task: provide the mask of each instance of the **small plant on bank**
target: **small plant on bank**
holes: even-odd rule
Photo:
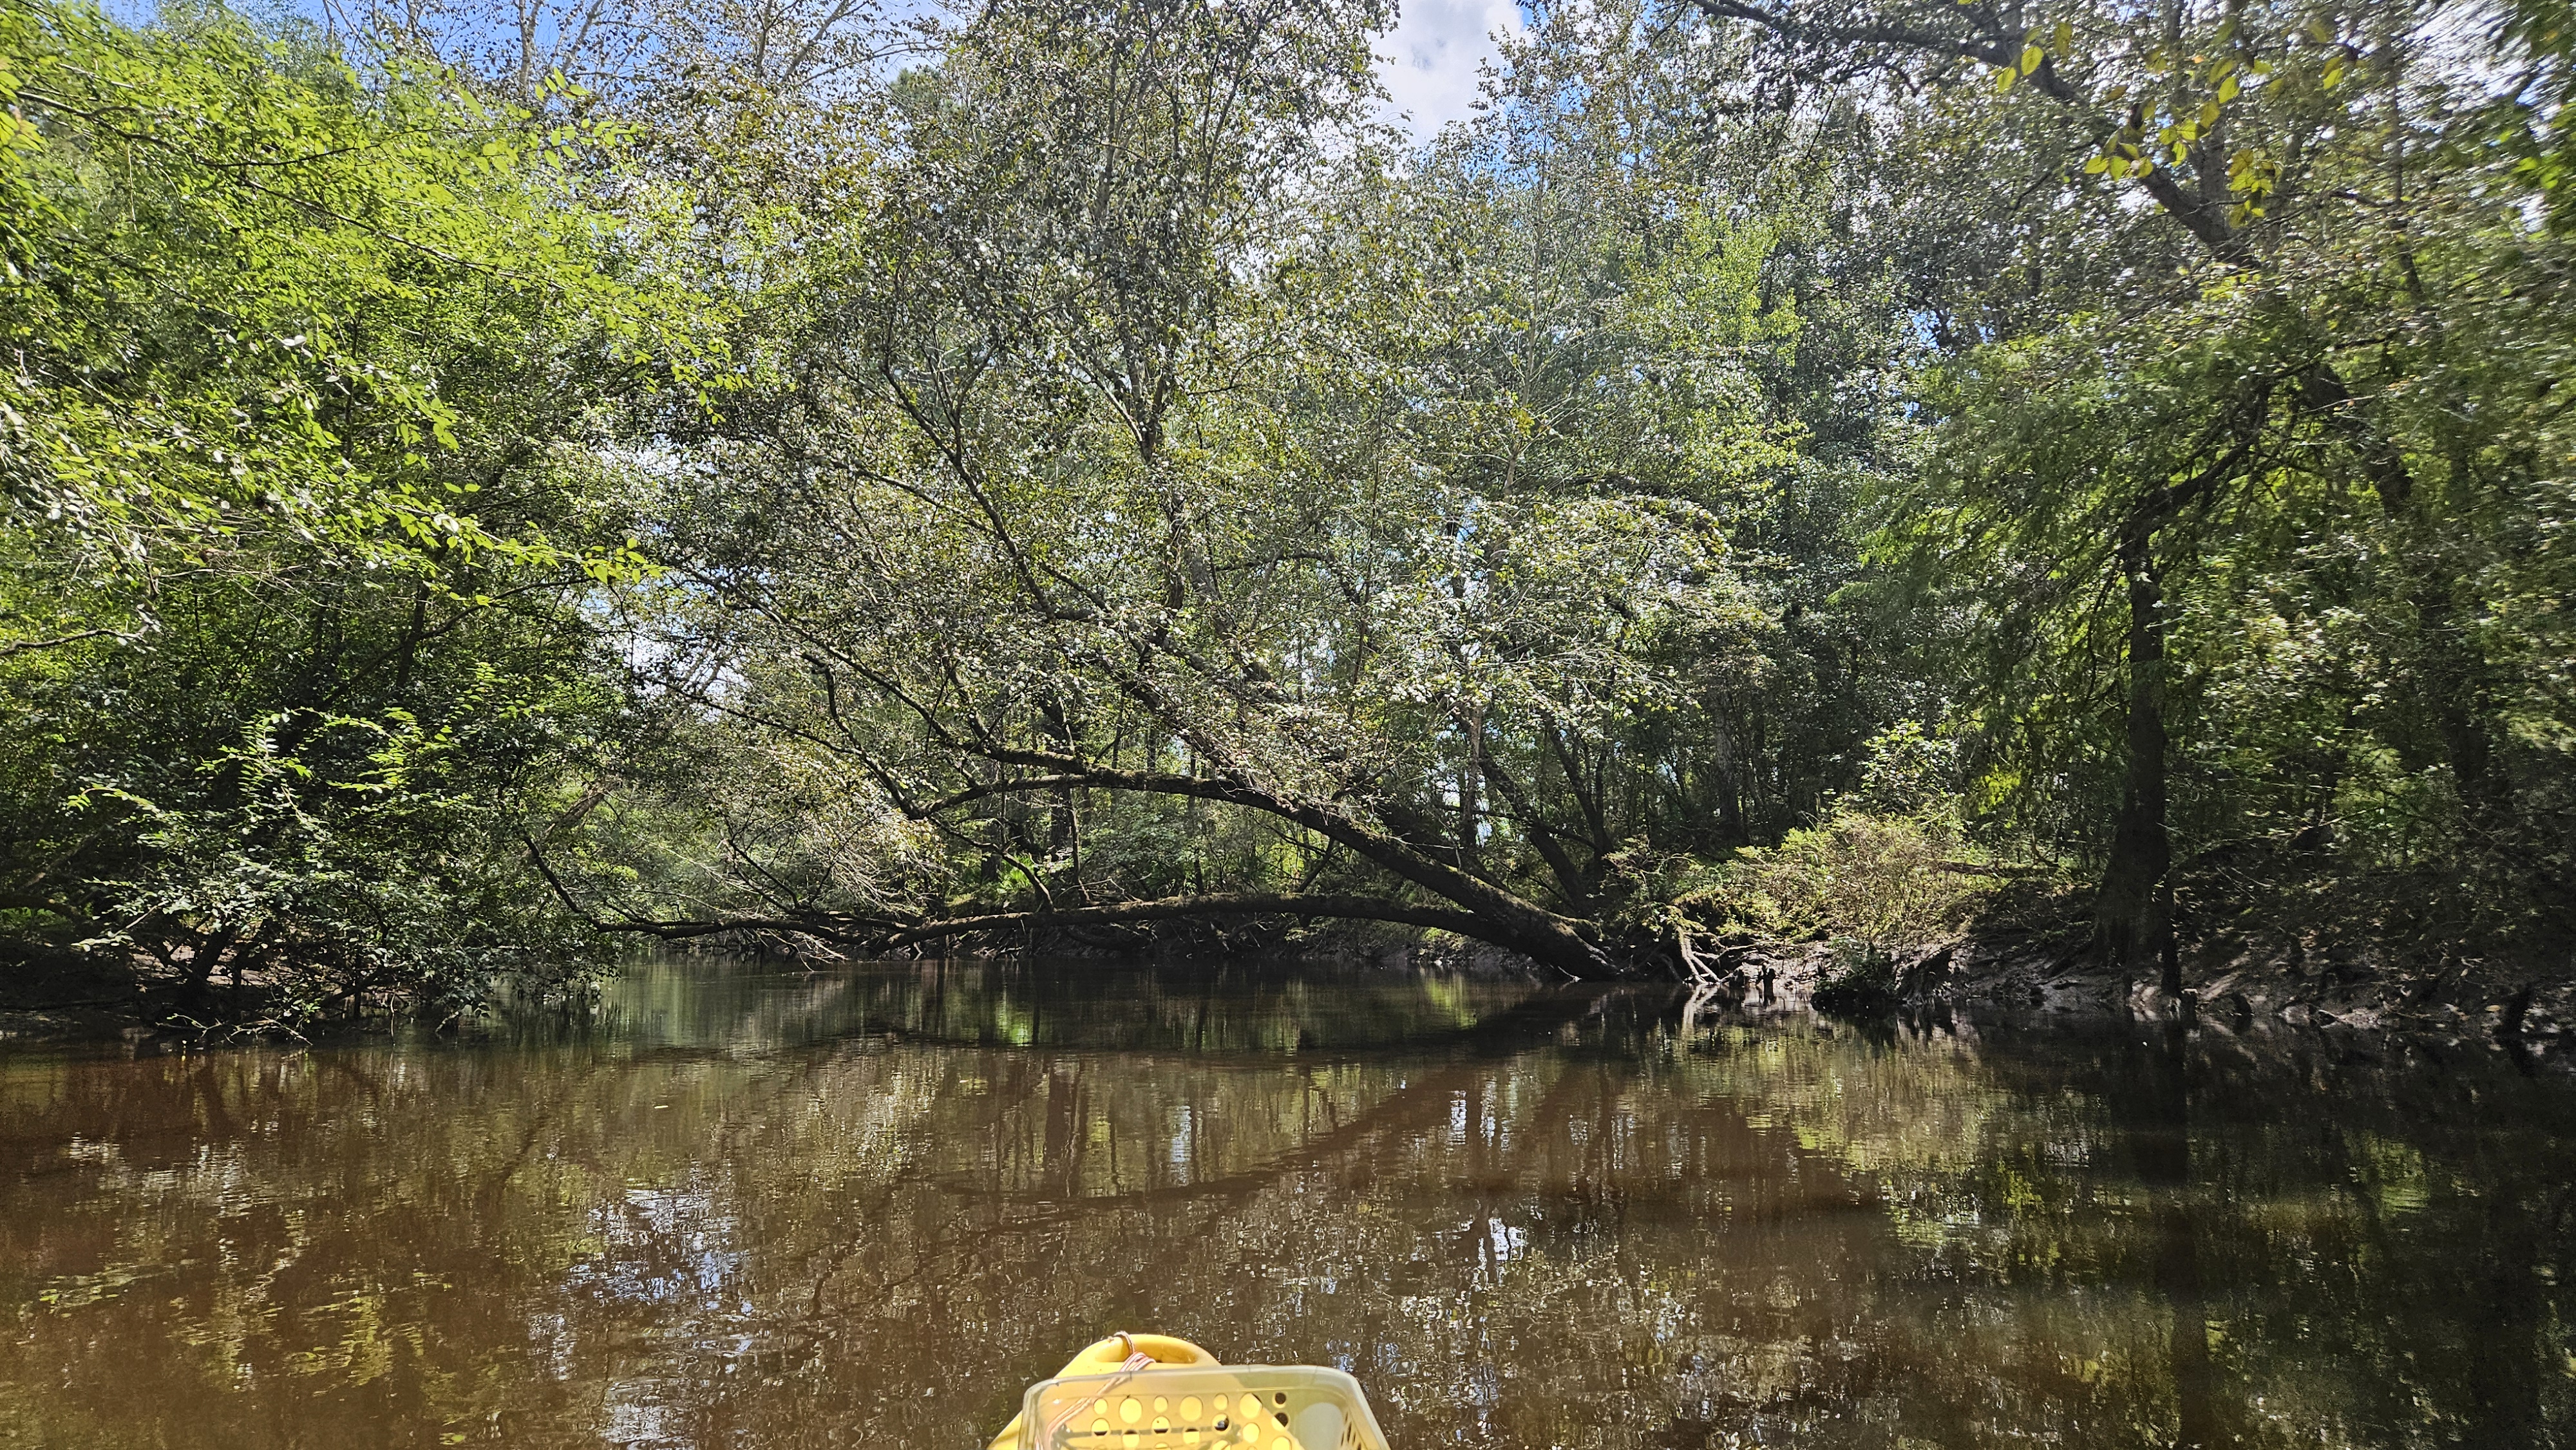
[[[1879,943],[1844,936],[1831,942],[1831,955],[1811,999],[1818,1008],[1835,1013],[1859,1013],[1883,1010],[1893,1004],[1899,991],[1894,956]]]
[[[1873,740],[1862,786],[1814,826],[1793,830],[1776,847],[1744,849],[1718,870],[1715,882],[1685,899],[1685,908],[1725,936],[1783,943],[1830,941],[1835,947],[1817,1001],[1829,1006],[1828,996],[1860,1001],[1894,994],[1894,951],[1955,934],[1994,890],[2000,874],[1964,835],[1945,788],[1950,766],[1948,747],[1908,721]]]
[[[1935,939],[1958,928],[1996,884],[1990,869],[1952,821],[1935,815],[1885,816],[1843,807],[1815,826],[1791,831],[1776,848],[1746,848],[1720,870],[1717,881],[1688,900],[1694,915],[1715,925],[1722,935],[1787,942],[1847,939],[1881,950]]]

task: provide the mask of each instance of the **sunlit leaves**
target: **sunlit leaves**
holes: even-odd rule
[[[628,172],[623,127],[545,120],[400,66],[362,74],[325,38],[296,26],[266,30],[221,9],[178,9],[136,28],[79,5],[41,4],[0,16],[0,56],[22,131],[0,159],[0,322],[15,362],[0,377],[0,711],[14,748],[0,757],[0,882],[33,904],[55,944],[248,978],[247,1010],[289,1028],[365,997],[470,1005],[507,976],[584,971],[604,952],[527,869],[520,814],[546,808],[616,717],[601,602],[648,573],[615,436],[619,410],[656,398],[688,412],[723,362],[722,309],[683,282],[664,250],[685,212],[665,186]]]
[[[540,564],[559,559],[553,541],[487,531],[471,513],[426,505],[441,459],[458,447],[456,405],[439,386],[435,356],[406,343],[503,312],[579,317],[605,361],[629,365],[671,350],[695,310],[667,289],[616,277],[598,265],[622,222],[571,204],[565,161],[587,163],[617,144],[611,127],[541,129],[429,81],[398,78],[371,94],[334,54],[265,39],[222,11],[205,11],[157,31],[127,30],[78,5],[47,5],[14,14],[6,66],[21,132],[0,162],[0,189],[17,198],[0,240],[12,257],[10,334],[25,360],[0,386],[11,429],[4,460],[22,507],[129,568],[185,567],[250,535],[279,532],[403,564],[427,550],[490,551]]]

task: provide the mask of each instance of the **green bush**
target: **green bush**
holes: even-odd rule
[[[1723,935],[1778,941],[1850,940],[1859,951],[1882,954],[1891,947],[1930,940],[1959,929],[1997,882],[1951,821],[1933,814],[1884,816],[1844,807],[1814,827],[1791,831],[1776,848],[1747,848],[1721,868],[1715,883],[1684,900],[1685,910]]]

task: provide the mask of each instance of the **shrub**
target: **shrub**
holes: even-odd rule
[[[1721,868],[1716,882],[1683,902],[1692,915],[1724,935],[1784,941],[1848,939],[1859,953],[1882,955],[1891,947],[1927,940],[1958,929],[1995,885],[1952,821],[1931,814],[1886,816],[1845,808],[1814,827],[1794,830],[1775,848],[1747,848]]]

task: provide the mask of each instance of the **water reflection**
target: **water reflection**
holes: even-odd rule
[[[590,1020],[522,1023],[487,1039],[124,1060],[0,1058],[0,1445],[563,1444],[972,1447],[1011,1414],[1019,1388],[1108,1327],[1155,1327],[1239,1357],[1336,1363],[1362,1376],[1399,1446],[2557,1445],[2576,1437],[2576,1339],[2567,1289],[2576,1091],[2487,1059],[2378,1058],[2336,1040],[1950,1025],[1868,1035],[1823,1024],[1679,1032],[1676,1001],[1452,979],[954,967],[801,975],[667,963],[636,974]]]

